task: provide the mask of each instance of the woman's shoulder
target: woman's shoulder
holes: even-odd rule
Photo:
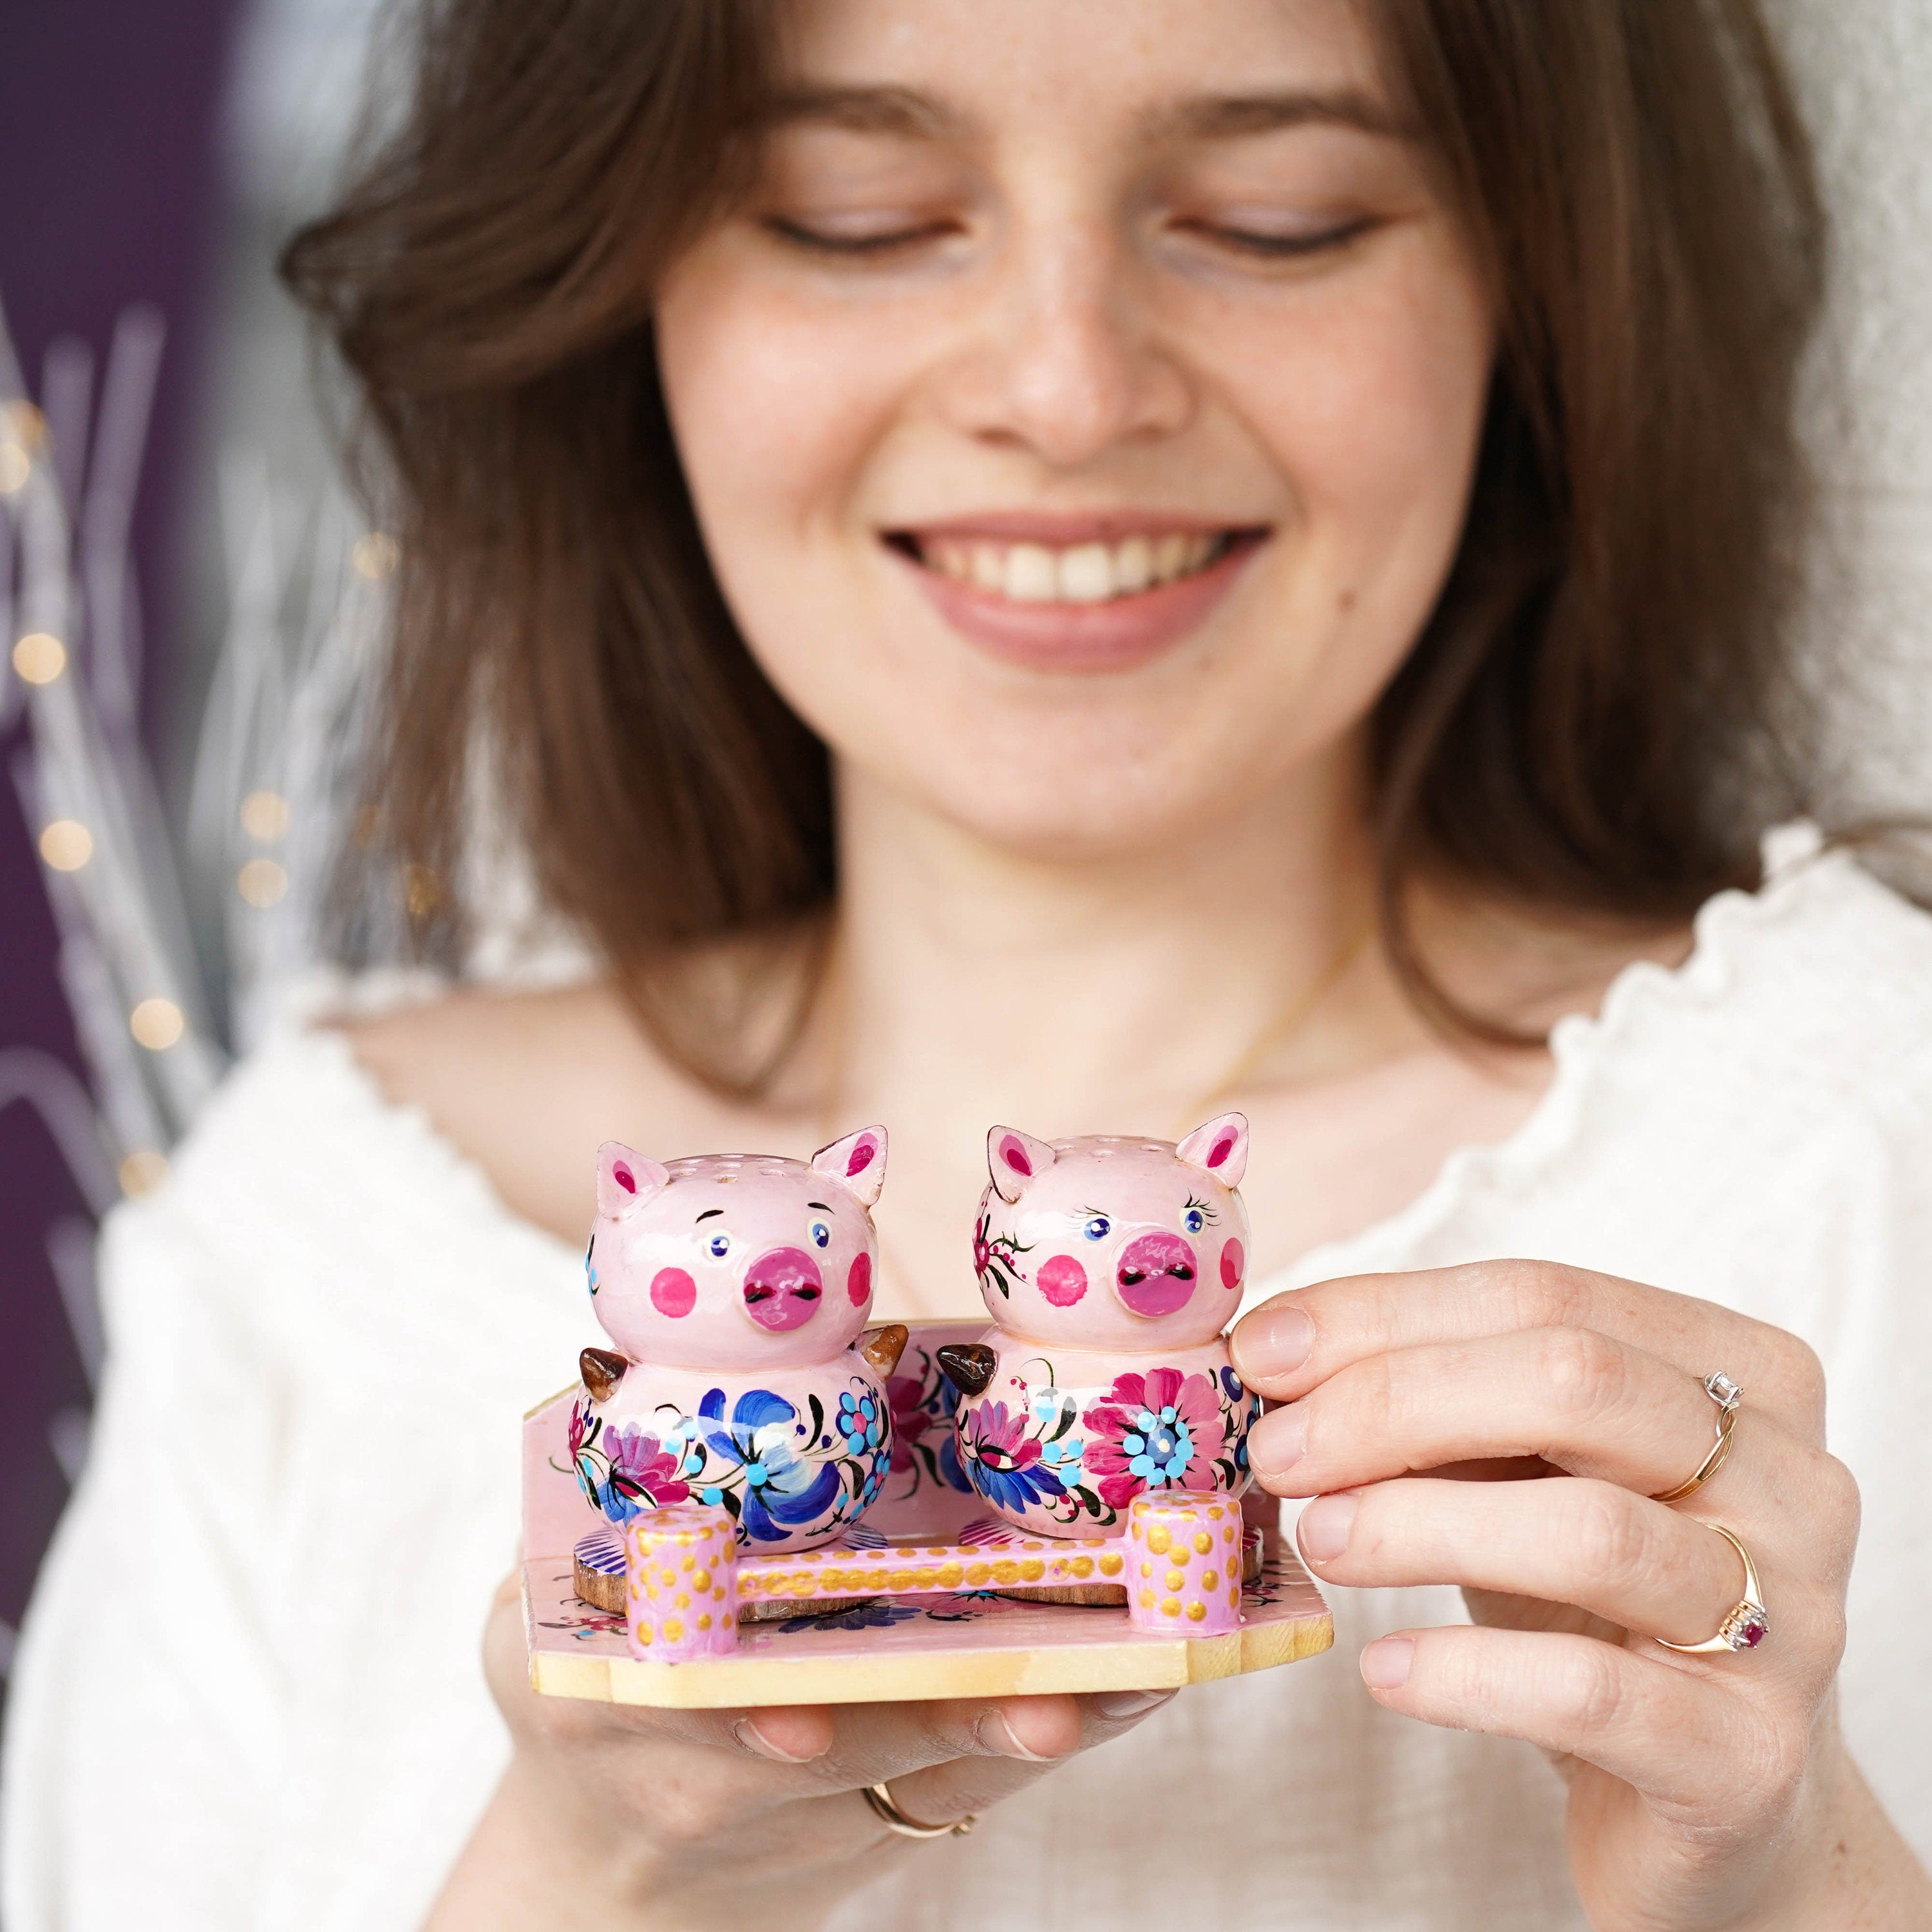
[[[1722,892],[1700,911],[1690,956],[1673,970],[1640,964],[1618,977],[1594,1021],[1564,1022],[1556,1041],[1560,1059],[1567,1046],[1613,1077],[1621,1062],[1637,1078],[1668,1072],[1667,1085],[1678,1090],[1702,1078],[1718,1082],[1732,1112],[1775,1097],[1804,1096],[1820,1104],[1838,1098],[1869,1109],[1890,1095],[1924,1103],[1932,1082],[1932,916],[1875,876],[1850,850],[1826,848],[1809,827],[1793,827],[1767,840],[1766,880],[1756,892]]]
[[[190,1233],[206,1250],[244,1250],[263,1261],[302,1253],[335,1262],[372,1241],[464,1245],[470,1235],[553,1257],[558,1239],[507,1202],[477,1150],[450,1129],[461,1078],[521,1100],[512,1031],[490,1024],[502,1001],[449,993],[417,994],[379,1012],[356,1014],[352,1004],[280,1022],[229,1071],[172,1154],[166,1182],[121,1217],[142,1226]]]

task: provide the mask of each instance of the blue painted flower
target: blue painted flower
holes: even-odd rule
[[[1058,1476],[1064,1488],[1070,1490],[1078,1486],[1081,1479],[1084,1444],[1078,1438],[1069,1437],[1044,1444],[1040,1450],[1041,1463]]]
[[[699,1407],[700,1424],[706,1450],[724,1472],[734,1469],[742,1476],[740,1524],[749,1539],[774,1541],[818,1521],[832,1507],[840,1491],[840,1476],[835,1464],[806,1461],[796,1453],[797,1412],[793,1405],[769,1390],[752,1389],[739,1396],[726,1422],[723,1390],[715,1388],[706,1392]]]
[[[1157,1412],[1143,1408],[1133,1418],[1133,1428],[1123,1436],[1121,1447],[1127,1454],[1130,1472],[1147,1482],[1165,1484],[1180,1481],[1193,1459],[1194,1448],[1190,1428],[1173,1405],[1165,1405]]]
[[[1065,1491],[1059,1471],[1042,1462],[1040,1441],[1027,1432],[1027,1411],[1010,1413],[1005,1404],[996,1400],[977,1406],[963,1418],[960,1446],[966,1472],[975,1490],[998,1507],[1019,1512],[1037,1502],[1056,1501]]]
[[[850,1391],[840,1394],[836,1426],[845,1439],[848,1452],[856,1457],[878,1448],[884,1432],[880,1403],[875,1394],[866,1390],[856,1395]]]

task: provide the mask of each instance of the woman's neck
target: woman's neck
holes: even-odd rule
[[[1339,754],[1324,770],[1300,771],[1282,789],[1160,847],[1124,854],[1048,855],[998,848],[848,770],[840,774],[842,903],[831,995],[838,1083],[847,1112],[860,1095],[920,1094],[921,1114],[941,1108],[985,1125],[994,1116],[1048,1135],[1100,1130],[1161,1132],[1196,1098],[1212,1094],[1288,1010],[1330,975],[1341,954],[1360,949],[1372,902],[1371,861],[1349,761]],[[1339,1016],[1353,1006],[1336,999],[1297,1030],[1334,1050]]]

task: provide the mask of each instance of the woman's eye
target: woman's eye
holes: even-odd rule
[[[722,1258],[728,1253],[730,1246],[730,1240],[728,1234],[719,1233],[712,1235],[707,1244],[709,1252],[715,1258]]]
[[[1203,1214],[1198,1208],[1190,1208],[1185,1210],[1182,1217],[1182,1224],[1185,1231],[1190,1234],[1196,1234],[1201,1232],[1204,1224]]]
[[[818,1247],[822,1250],[828,1246],[831,1238],[831,1230],[824,1221],[815,1220],[811,1225],[808,1231],[811,1239]]]
[[[1087,1239],[1096,1241],[1103,1239],[1110,1231],[1111,1223],[1108,1217],[1102,1215],[1095,1215],[1088,1219],[1084,1224],[1082,1232]]]
[[[1228,251],[1267,260],[1284,260],[1313,256],[1340,248],[1376,226],[1374,218],[1364,217],[1316,230],[1271,231],[1226,226],[1205,221],[1184,221],[1176,224],[1183,232],[1200,237]]]
[[[819,226],[790,218],[767,216],[765,224],[770,232],[797,247],[822,254],[856,258],[884,256],[950,232],[953,224],[948,220],[906,221],[895,225],[845,228]]]

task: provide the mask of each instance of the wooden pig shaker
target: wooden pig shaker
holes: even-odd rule
[[[662,1166],[615,1142],[598,1150],[597,1216],[585,1262],[592,1306],[615,1350],[585,1348],[580,1360],[585,1394],[572,1409],[568,1444],[584,1493],[616,1525],[672,1505],[703,1504],[728,1511],[740,1544],[776,1552],[824,1544],[856,1522],[879,1493],[890,1469],[892,1443],[885,1380],[896,1366],[907,1332],[897,1325],[866,1331],[878,1256],[869,1212],[884,1182],[887,1136],[873,1126],[832,1143],[806,1162],[783,1157],[731,1154],[685,1158]]]
[[[1140,1496],[1238,1496],[1250,1481],[1246,1441],[1260,1406],[1234,1374],[1224,1336],[1240,1298],[1250,1230],[1238,1189],[1248,1150],[1246,1118],[1228,1112],[1174,1144],[1141,1138],[1090,1136],[1047,1143],[1006,1127],[994,1127],[987,1139],[991,1184],[982,1197],[974,1241],[980,1291],[996,1324],[976,1343],[941,1348],[938,1357],[962,1396],[956,1420],[961,1463],[979,1494],[1006,1521],[1037,1534],[1115,1534]]]

